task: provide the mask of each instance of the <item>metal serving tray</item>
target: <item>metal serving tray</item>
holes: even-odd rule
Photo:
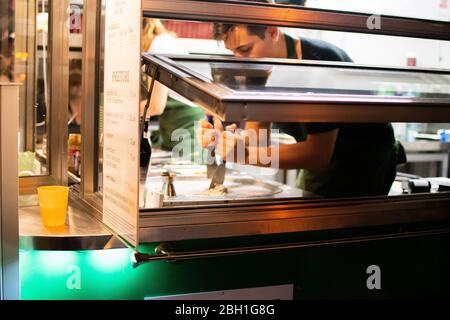
[[[225,178],[224,185],[227,189],[226,195],[219,195],[207,194],[210,181],[203,172],[193,175],[182,175],[176,176],[173,183],[176,191],[176,196],[171,197],[163,195],[162,191],[164,182],[162,177],[158,175],[154,176],[149,176],[146,181],[143,194],[146,198],[143,207],[150,208],[164,207],[185,206],[199,206],[211,204],[222,204],[241,203],[275,199],[312,197],[312,195],[301,190],[274,181],[257,178],[242,172],[228,170]]]

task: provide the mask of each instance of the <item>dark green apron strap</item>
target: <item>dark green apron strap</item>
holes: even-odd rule
[[[397,165],[407,163],[407,159],[406,152],[403,146],[400,141],[397,140],[395,144],[396,159],[396,163]]]
[[[285,38],[287,53],[287,58],[290,59],[298,59],[297,53],[295,47],[295,40],[290,36],[286,34],[285,33]]]

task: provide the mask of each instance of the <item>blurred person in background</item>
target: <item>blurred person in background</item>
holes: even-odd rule
[[[80,70],[71,70],[69,76],[69,104],[68,109],[69,119],[68,121],[69,133],[80,133],[80,126],[82,119],[82,107],[81,109],[82,101],[82,75]]]
[[[8,30],[2,31],[0,28],[0,38],[1,36],[0,43],[0,82],[14,82],[14,40],[15,36],[13,32],[9,32]]]
[[[147,117],[157,116],[159,124],[159,129],[151,134],[152,146],[170,150],[181,141],[172,141],[172,134],[175,129],[184,129],[189,133],[191,142],[194,140],[194,123],[204,117],[203,111],[192,103],[156,81],[154,85],[149,109],[147,113]],[[142,51],[145,52],[167,54],[183,54],[187,55],[188,53],[181,45],[175,34],[167,30],[159,19],[143,18]],[[146,89],[141,94],[141,114],[143,113],[144,107],[148,96],[147,91],[149,89],[151,78],[147,76],[143,80],[143,88]]]

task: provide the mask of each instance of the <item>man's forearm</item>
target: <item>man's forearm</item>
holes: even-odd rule
[[[320,152],[314,153],[306,151],[307,146],[302,143],[298,143],[296,144],[291,144],[267,147],[247,146],[245,154],[245,161],[236,161],[242,164],[253,165],[263,167],[269,167],[289,170],[290,169],[297,169],[301,168],[306,169],[319,169],[324,167],[329,163],[325,163],[322,159],[322,155]]]

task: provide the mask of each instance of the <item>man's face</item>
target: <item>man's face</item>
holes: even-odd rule
[[[226,40],[224,41],[225,47],[233,52],[234,56],[239,57],[262,58],[274,58],[274,48],[278,35],[278,29],[270,27],[266,29],[265,36],[263,40],[259,36],[249,33],[247,27],[242,25],[238,25],[228,32]]]
[[[78,98],[82,96],[82,86],[80,85],[74,85],[69,88],[69,93],[71,98]]]

